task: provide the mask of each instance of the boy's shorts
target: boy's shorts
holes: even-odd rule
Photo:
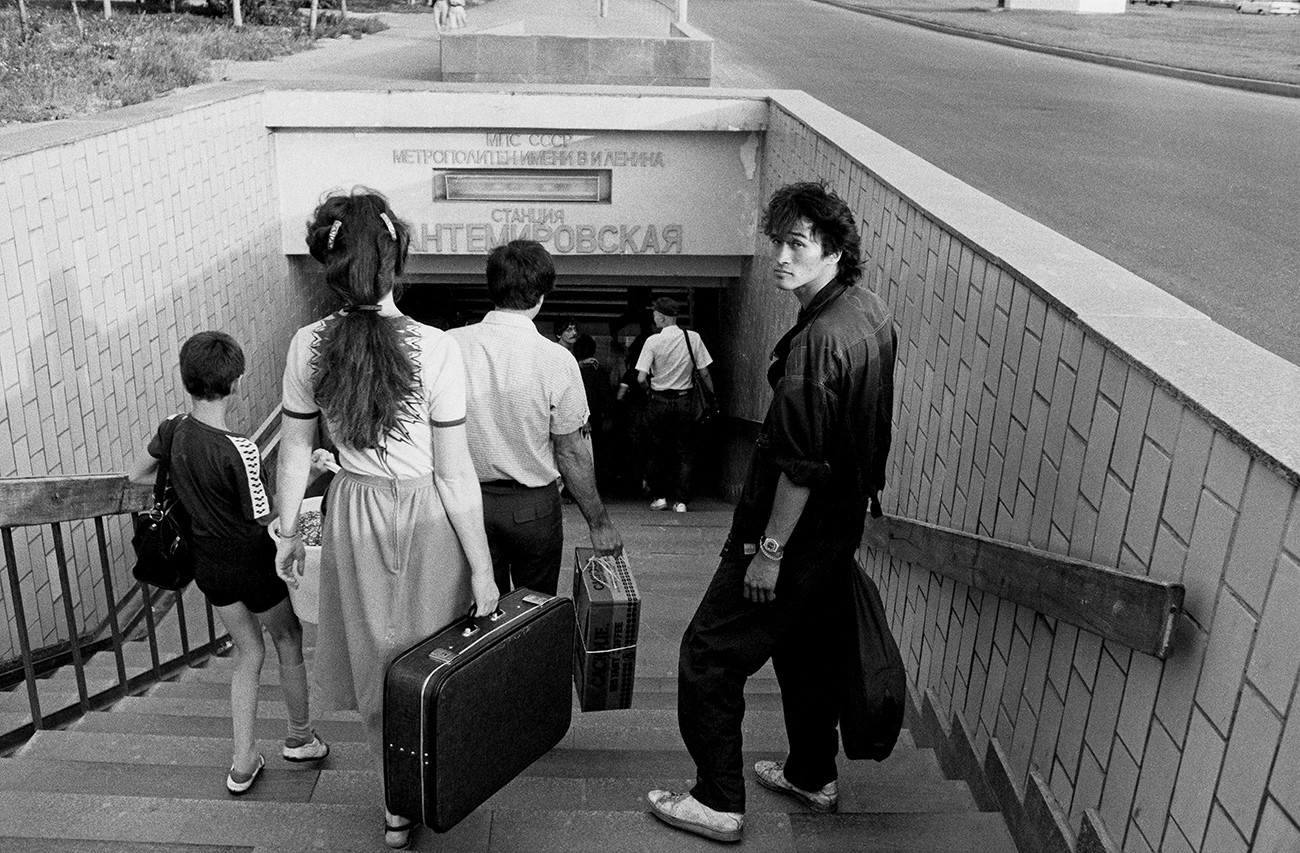
[[[288,597],[288,587],[275,571],[276,545],[268,535],[260,535],[252,539],[244,540],[222,538],[194,537],[194,555],[195,583],[213,606],[222,607],[241,602],[253,613],[261,613],[270,609]]]

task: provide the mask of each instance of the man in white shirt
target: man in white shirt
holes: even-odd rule
[[[698,333],[677,327],[679,305],[667,296],[654,300],[652,318],[658,332],[647,339],[637,362],[638,381],[648,392],[648,433],[651,443],[650,488],[654,499],[650,505],[651,510],[671,509],[684,513],[691,498],[691,479],[697,432],[691,397],[695,371],[712,396],[713,386],[708,367],[713,361]]]
[[[487,258],[487,286],[494,308],[480,323],[450,330],[462,349],[467,375],[467,427],[470,449],[483,494],[485,524],[497,583],[503,596],[513,586],[555,595],[563,552],[562,509],[557,480],[561,477],[587,521],[596,553],[621,552],[622,542],[597,493],[592,456],[584,434],[589,414],[578,364],[568,349],[540,334],[533,322],[555,282],[554,264],[546,250],[536,241],[516,240],[494,249]]]

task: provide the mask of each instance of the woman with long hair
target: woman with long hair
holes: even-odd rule
[[[338,311],[297,331],[289,347],[283,382],[283,417],[277,481],[281,507],[276,569],[293,585],[304,555],[298,520],[320,422],[337,447],[341,471],[330,484],[322,533],[319,629],[312,677],[322,708],[359,710],[365,734],[382,772],[383,677],[394,655],[465,614],[472,601],[480,615],[495,612],[498,594],[483,524],[481,493],[468,448],[465,427],[465,374],[459,347],[451,335],[407,318],[396,306],[395,293],[408,251],[409,229],[378,192],[361,190],[326,197],[308,224],[307,244],[312,255],[325,266],[325,282],[344,304]],[[412,821],[385,811],[385,843],[399,849],[410,845]]]

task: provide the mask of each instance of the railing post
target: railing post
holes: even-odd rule
[[[123,639],[117,612],[117,605],[108,554],[105,528],[102,516],[96,516],[94,522],[105,592],[105,599],[108,611],[115,661],[118,674],[118,683],[125,690],[128,682],[123,653]]]
[[[33,727],[37,730],[43,729],[39,697],[37,689],[26,618],[11,528],[5,527],[0,529],[9,580],[19,643]]]
[[[54,546],[61,591],[64,603],[64,609],[69,635],[69,644],[72,657],[79,700],[83,713],[89,713],[88,693],[81,651],[81,641],[72,600],[71,584],[60,522],[52,522],[51,527],[54,538]]]

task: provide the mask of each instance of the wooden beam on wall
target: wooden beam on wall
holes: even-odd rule
[[[1183,606],[1184,586],[1126,573],[1100,565],[913,520],[888,516],[868,521],[862,545],[885,556],[897,558],[1012,601],[1161,659],[1170,654],[1174,626]]]

